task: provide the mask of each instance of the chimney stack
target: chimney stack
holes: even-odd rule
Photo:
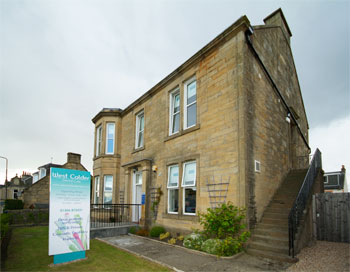
[[[67,163],[78,163],[78,165],[81,161],[81,155],[76,153],[68,152],[67,155]]]

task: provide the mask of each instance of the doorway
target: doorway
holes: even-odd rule
[[[141,204],[142,198],[142,171],[134,171],[133,176],[133,191],[132,189],[133,204]],[[139,206],[133,206],[132,209],[132,221],[135,222],[139,222],[139,221],[141,217],[141,205]]]

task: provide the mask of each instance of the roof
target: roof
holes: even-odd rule
[[[338,171],[334,172],[330,172],[324,173],[324,189],[344,189],[345,173],[346,172],[341,171]]]

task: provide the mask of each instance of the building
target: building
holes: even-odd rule
[[[265,209],[284,179],[291,170],[307,168],[309,163],[308,124],[290,44],[292,35],[281,8],[264,19],[265,25],[252,26],[246,16],[240,18],[180,66],[125,109],[113,108],[103,108],[92,120],[95,126],[92,203],[140,203],[144,200],[140,221],[144,225],[160,224],[169,229],[185,232],[199,227],[198,213],[225,201],[230,201],[237,206],[246,207],[249,227],[254,226],[262,217]]]
[[[23,194],[24,208],[49,208],[49,194],[50,174],[50,170],[52,167],[57,168],[76,169],[74,170],[88,171],[81,163],[81,156],[82,155],[70,152],[67,155],[67,161],[64,165],[50,163],[43,165],[38,168],[38,180],[29,187],[24,190]]]
[[[6,183],[5,184],[0,186],[0,190],[1,202],[2,204],[7,199],[21,199],[23,191],[30,186],[31,186],[33,178],[31,174],[29,173],[24,172],[23,171],[22,176],[18,177],[17,173],[16,176],[11,179],[10,181],[6,181]]]
[[[324,173],[324,190],[325,192],[338,193],[348,192],[346,176],[346,170],[343,164],[341,170],[342,171],[328,172]]]

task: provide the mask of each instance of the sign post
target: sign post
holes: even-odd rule
[[[85,258],[85,251],[89,250],[90,242],[90,172],[58,168],[51,168],[50,179],[50,200],[49,235],[49,256],[54,255],[54,264],[62,263]]]

